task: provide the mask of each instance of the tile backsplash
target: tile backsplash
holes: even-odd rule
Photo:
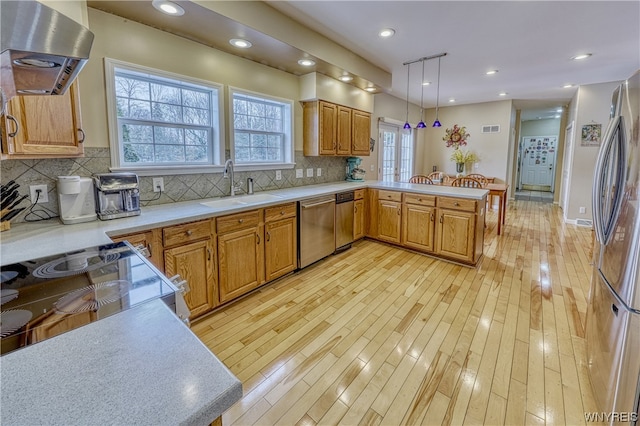
[[[3,185],[12,180],[20,184],[19,194],[28,194],[30,185],[46,184],[48,189],[49,202],[38,204],[35,209],[43,207],[58,215],[57,191],[56,186],[58,176],[76,175],[88,177],[95,173],[108,173],[110,165],[110,152],[108,148],[85,148],[85,157],[64,159],[22,160],[5,160],[0,163],[0,180]],[[301,151],[295,151],[295,169],[281,169],[282,180],[275,180],[275,170],[234,173],[236,185],[241,185],[243,192],[246,188],[246,181],[248,177],[254,178],[254,192],[345,180],[346,174],[345,170],[346,164],[345,157],[304,157]],[[221,173],[208,173],[164,176],[164,190],[161,197],[155,201],[157,194],[152,191],[152,177],[140,177],[142,206],[217,197],[229,194],[229,180],[223,178]],[[11,221],[24,222],[28,208]],[[304,178],[296,178],[296,169],[302,169]],[[306,169],[313,169],[313,177],[306,177]],[[29,206],[29,199],[21,202],[20,207]],[[317,168],[323,169],[320,177],[316,176]]]

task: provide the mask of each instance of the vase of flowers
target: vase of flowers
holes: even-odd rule
[[[469,163],[473,163],[478,161],[478,157],[474,152],[466,150],[462,150],[458,148],[456,148],[451,155],[450,159],[456,163],[456,169],[457,173],[464,173],[465,164]]]
[[[463,173],[464,171],[465,163],[456,163],[456,172],[459,173]]]
[[[446,147],[452,147],[457,150],[462,146],[468,145],[466,139],[471,135],[467,133],[465,126],[460,127],[456,124],[450,129],[446,129],[443,139],[446,143]]]

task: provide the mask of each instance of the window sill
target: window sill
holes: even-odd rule
[[[293,169],[296,164],[294,163],[241,163],[239,164],[234,162],[234,171],[251,171],[270,170],[289,169]]]
[[[206,166],[176,166],[154,167],[125,167],[111,167],[109,171],[116,172],[130,172],[135,173],[139,176],[156,176],[179,175],[193,174],[212,173],[221,173],[225,170],[223,165],[208,165]],[[293,169],[296,163],[268,163],[234,164],[234,171],[250,171],[273,170]]]

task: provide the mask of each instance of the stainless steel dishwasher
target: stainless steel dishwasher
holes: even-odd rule
[[[348,191],[336,194],[336,217],[335,242],[336,252],[342,251],[350,248],[353,241],[354,206],[354,191]]]
[[[302,201],[298,203],[299,232],[298,257],[298,267],[303,268],[335,252],[335,196],[331,195]]]

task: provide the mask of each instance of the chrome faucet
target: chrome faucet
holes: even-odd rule
[[[232,159],[228,159],[225,163],[223,175],[223,178],[230,178],[230,196],[235,196],[234,174],[234,167]]]

